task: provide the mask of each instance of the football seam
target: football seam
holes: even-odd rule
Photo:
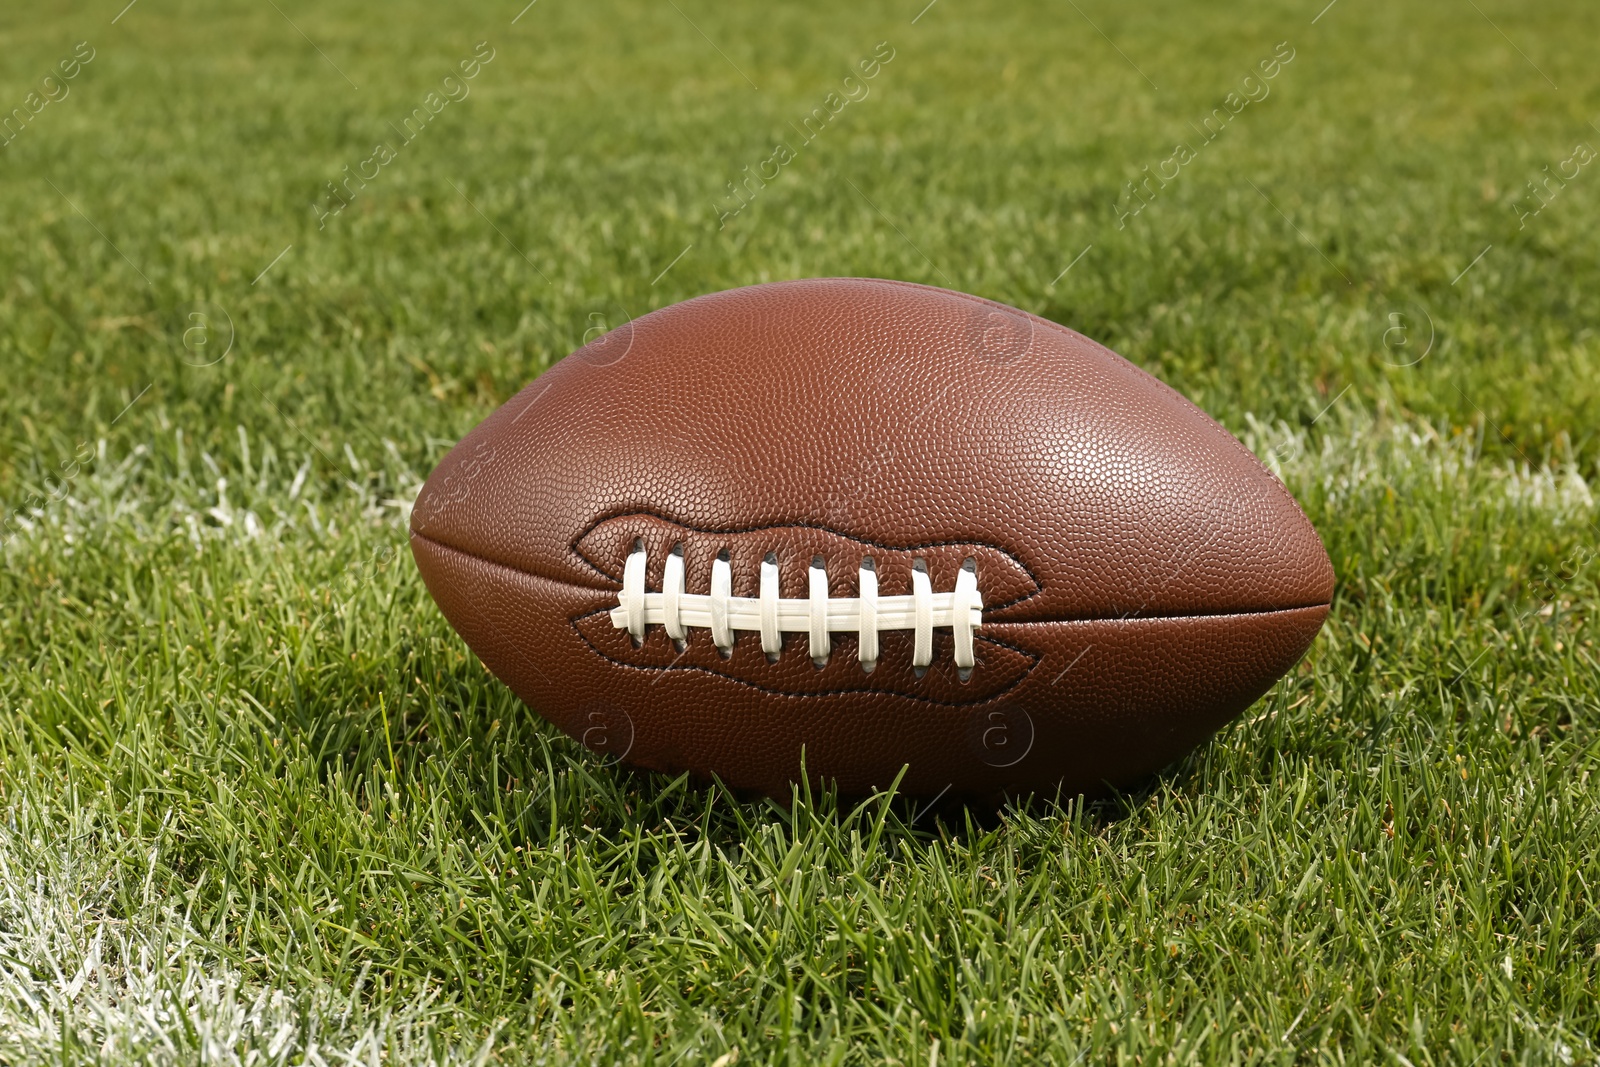
[[[1169,614],[1141,614],[1099,615],[1045,619],[993,620],[983,625],[1031,626],[1109,622],[1174,621],[1274,615],[1323,608],[1331,608],[1331,599],[1326,601],[1259,609],[1234,609],[1211,612],[1188,612]],[[519,568],[469,552],[411,529],[410,538],[421,540],[469,559],[525,577],[588,593],[616,594],[617,590],[587,587]],[[957,541],[944,544],[977,544],[982,542]],[[985,607],[985,614],[1001,610]],[[582,617],[595,613],[587,612]]]

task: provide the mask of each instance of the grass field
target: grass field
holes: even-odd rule
[[[1588,163],[1600,141],[1600,7],[1575,0],[1227,4],[956,0],[792,5],[506,3],[79,0],[0,11],[0,227],[0,556],[0,1063],[746,1063],[1595,1063],[1600,1055],[1600,509],[1600,168]],[[875,275],[947,286],[1022,306],[1099,338],[1193,397],[1278,469],[1321,530],[1341,580],[1331,620],[1305,664],[1192,758],[1113,802],[1041,800],[995,813],[801,796],[790,808],[618,770],[547,727],[480,668],[431,603],[404,547],[408,508],[423,476],[458,437],[597,325],[737,284],[816,275]],[[773,180],[732,193],[783,141],[793,155]],[[875,78],[843,81],[876,54]]]

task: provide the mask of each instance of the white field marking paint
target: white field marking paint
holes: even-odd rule
[[[1587,522],[1600,497],[1600,484],[1593,483],[1575,463],[1535,466],[1482,456],[1478,435],[1443,432],[1419,420],[1380,427],[1368,413],[1346,401],[1313,428],[1265,422],[1248,413],[1239,434],[1241,441],[1289,485],[1320,485],[1328,508],[1361,507],[1367,499],[1415,485],[1455,494],[1474,509],[1527,508],[1558,516],[1563,521]]]
[[[733,597],[731,565],[725,553],[713,561],[710,594],[685,593],[682,551],[676,548],[667,556],[661,591],[646,590],[647,554],[638,544],[626,560],[618,605],[609,613],[614,627],[628,630],[636,642],[643,640],[648,625],[661,625],[675,642],[684,640],[690,627],[711,629],[715,646],[726,652],[733,647],[735,630],[761,633],[763,650],[771,658],[781,653],[782,632],[806,633],[813,661],[825,662],[831,651],[830,633],[851,632],[859,634],[860,662],[870,670],[878,660],[880,632],[887,630],[911,630],[914,634],[913,667],[924,668],[932,663],[932,630],[949,627],[953,632],[955,665],[963,672],[975,667],[973,631],[981,625],[982,602],[977,583],[975,563],[969,559],[959,571],[953,592],[933,592],[924,560],[918,559],[913,569],[911,595],[879,596],[875,563],[867,556],[858,573],[860,597],[830,597],[825,564],[818,558],[809,566],[806,598],[780,598],[776,557],[770,554],[762,564],[760,596]]]
[[[399,1066],[482,1063],[498,1038],[494,1030],[465,1024],[446,987],[431,984],[386,1004],[373,1005],[365,974],[348,989],[308,981],[284,987],[265,985],[240,972],[186,916],[182,896],[165,898],[147,888],[163,857],[160,839],[131,842],[119,836],[106,812],[87,807],[63,810],[57,797],[16,798],[0,810],[0,955],[9,962],[0,969],[0,1064],[75,1062],[90,1048],[100,1060],[168,1067],[202,1062],[219,1067],[293,1063],[327,1066],[383,1062]]]

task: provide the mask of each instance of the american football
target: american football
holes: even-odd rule
[[[1283,484],[1236,439],[1180,394],[1102,345],[1054,323],[978,297],[891,280],[821,279],[752,286],[693,299],[619,326],[559,362],[473,430],[432,472],[412,511],[410,544],[431,595],[474,653],[531,708],[593,749],[645,769],[718,778],[734,788],[784,795],[802,778],[858,795],[899,783],[908,795],[1096,794],[1157,770],[1184,754],[1263,695],[1306,651],[1328,613],[1335,575],[1317,534]]]

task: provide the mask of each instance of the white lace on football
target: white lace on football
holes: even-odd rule
[[[636,543],[625,564],[618,604],[610,613],[614,627],[628,630],[636,643],[643,641],[648,625],[662,625],[669,638],[682,644],[690,627],[710,629],[714,645],[726,655],[732,652],[736,631],[759,632],[761,649],[772,662],[782,655],[784,632],[806,633],[810,657],[820,666],[831,655],[831,632],[853,632],[858,635],[859,661],[868,672],[876,666],[880,653],[879,633],[888,630],[913,630],[913,666],[920,671],[932,663],[934,629],[951,628],[954,642],[954,663],[964,678],[975,665],[973,631],[981,625],[982,602],[977,585],[975,561],[965,560],[951,592],[933,592],[925,560],[916,558],[911,571],[911,595],[880,596],[876,565],[871,557],[863,558],[858,573],[858,597],[831,597],[825,561],[815,556],[808,567],[806,598],[785,598],[780,595],[778,557],[770,552],[760,565],[758,597],[733,597],[730,555],[724,550],[712,564],[709,595],[686,593],[683,546],[675,546],[666,558],[660,592],[646,591],[647,555],[642,543]]]

